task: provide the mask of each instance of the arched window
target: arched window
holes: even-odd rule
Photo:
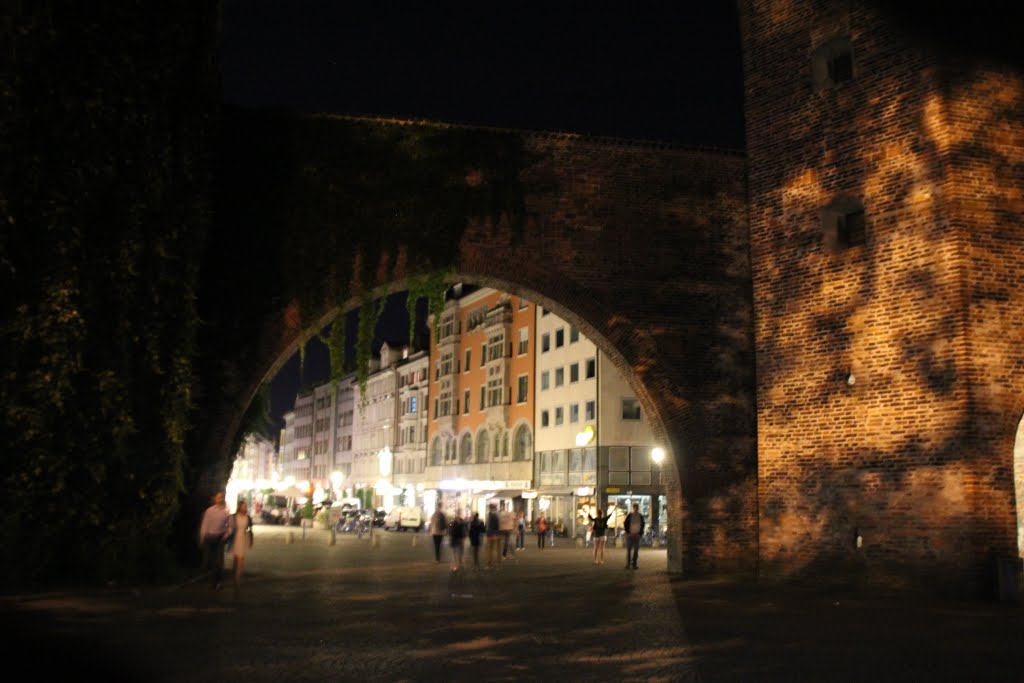
[[[430,464],[434,466],[440,466],[442,463],[442,451],[441,440],[439,436],[435,436],[431,446],[431,453]]]
[[[473,462],[472,443],[472,438],[471,434],[467,432],[461,437],[460,456],[460,462],[463,464],[468,464]]]
[[[477,444],[476,461],[479,463],[487,462],[489,457],[488,448],[488,437],[486,429],[482,429],[477,436]]]
[[[532,459],[532,439],[529,427],[522,423],[516,430],[513,451],[513,459],[519,461],[529,460]]]

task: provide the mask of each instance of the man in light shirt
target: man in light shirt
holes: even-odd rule
[[[507,558],[511,536],[515,527],[515,517],[513,512],[511,511],[509,502],[505,502],[499,514],[499,528],[501,535],[503,547],[502,548],[502,558]]]
[[[213,504],[206,509],[203,516],[199,534],[199,544],[203,553],[203,568],[210,572],[213,588],[220,589],[224,566],[224,545],[228,536],[230,517],[225,501],[225,493],[221,490],[213,496]]]

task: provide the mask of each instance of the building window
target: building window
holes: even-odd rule
[[[563,424],[564,420],[564,408],[560,406],[555,408],[554,420],[554,424],[557,426]]]
[[[530,460],[532,455],[532,439],[529,427],[524,424],[520,424],[516,430],[513,451],[513,460],[521,461]]]
[[[555,387],[563,386],[564,382],[564,368],[555,368],[555,374],[554,379]]]
[[[812,74],[815,87],[819,89],[834,87],[854,79],[854,58],[852,44],[848,38],[837,38],[826,43],[815,50],[812,56]]]
[[[519,338],[518,347],[517,351],[518,355],[525,355],[528,351],[528,328],[521,328],[519,332]]]
[[[480,386],[480,403],[479,408],[481,411],[486,408],[486,404],[485,400],[486,396],[486,390],[485,386]]]
[[[640,405],[638,400],[634,398],[622,398],[622,420],[640,420],[641,418]]]
[[[490,361],[497,360],[504,357],[504,334],[500,334],[489,337],[487,348],[487,360]]]
[[[470,410],[471,396],[471,391],[468,389],[464,390],[463,407],[463,414],[469,414]]]
[[[465,353],[464,372],[469,372],[471,365],[471,349],[466,349]]]
[[[489,407],[504,405],[504,393],[503,378],[499,377],[495,379],[489,380],[487,386],[487,402]]]
[[[467,432],[461,437],[460,452],[460,462],[463,464],[468,464],[473,462],[472,457],[472,438],[471,434]]]
[[[546,333],[542,335],[542,353],[550,351],[550,334]]]
[[[476,453],[476,462],[481,463],[487,462],[489,457],[487,431],[485,427],[477,434]]]
[[[579,341],[579,329],[575,326],[570,326],[570,335],[569,339],[570,343],[575,343]]]
[[[555,347],[558,348],[562,347],[564,344],[564,329],[560,328],[555,332]]]
[[[577,423],[579,420],[579,403],[574,403],[570,405],[569,418],[570,423]]]
[[[586,362],[586,373],[585,375],[586,379],[591,379],[595,377],[596,373],[596,359],[588,359]]]
[[[549,410],[541,410],[541,427],[549,427]]]
[[[549,371],[543,371],[541,375],[541,390],[549,390],[549,385],[550,375]]]
[[[585,403],[585,420],[590,421],[595,419],[596,405],[595,401],[592,400]]]
[[[442,458],[441,442],[440,437],[435,437],[431,446],[431,465],[440,467]]]
[[[834,251],[842,250],[861,245],[866,242],[866,228],[864,207],[857,198],[841,197],[821,210],[823,239],[826,247]]]
[[[541,316],[547,316],[550,312],[549,310],[543,307],[540,308],[541,312]]]
[[[520,298],[519,301],[519,308],[520,310],[525,309],[527,308],[529,304],[528,300],[524,299],[525,298]]]
[[[570,382],[574,383],[579,381],[579,363],[574,363],[570,365]]]
[[[528,387],[528,378],[525,374],[518,377],[517,398],[517,403],[524,403],[527,401]]]

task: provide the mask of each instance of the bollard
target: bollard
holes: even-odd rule
[[[583,540],[582,538],[577,536],[576,539],[576,547],[579,548],[583,547]]]
[[[417,547],[419,534],[418,533],[414,533],[412,539],[412,544],[411,542],[412,547]]]
[[[329,538],[328,545],[332,546],[336,545],[336,532],[333,525],[330,530],[330,534]]]
[[[290,544],[294,543],[294,532],[290,530],[287,532],[286,539],[286,544]]]
[[[380,534],[371,534],[371,548],[380,548]]]

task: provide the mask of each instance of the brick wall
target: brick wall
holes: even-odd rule
[[[834,576],[900,585],[935,576],[960,588],[983,583],[991,555],[1014,552],[1012,449],[1021,407],[1019,372],[1021,365],[1021,246],[1021,80],[955,67],[933,50],[900,34],[869,5],[855,1],[827,11],[822,3],[798,0],[787,3],[741,1],[749,172],[751,248],[756,320],[760,542],[761,569],[768,575]],[[864,245],[836,251],[826,247],[820,208],[845,195],[862,201],[868,234]],[[850,39],[854,57],[854,80],[832,87],[814,87],[811,58],[820,44],[839,36]]]

